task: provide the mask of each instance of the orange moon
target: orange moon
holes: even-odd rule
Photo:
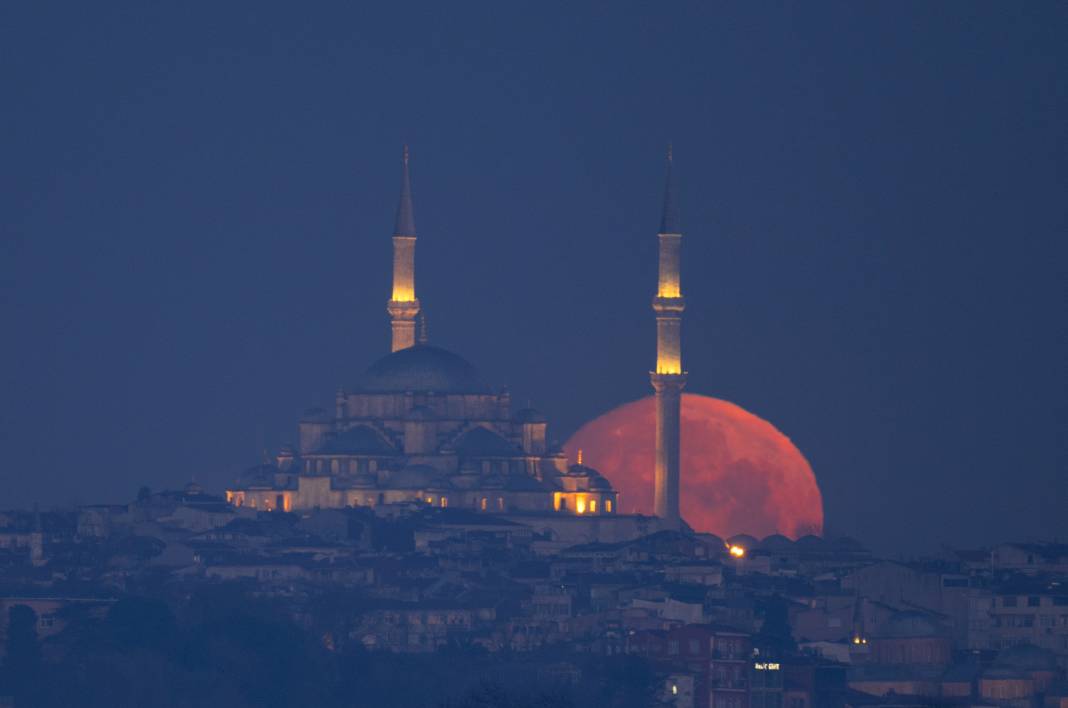
[[[727,401],[692,393],[683,393],[681,407],[681,436],[680,503],[682,516],[694,530],[713,533],[723,538],[742,533],[763,537],[777,533],[794,538],[823,532],[823,501],[811,466],[790,439],[768,422]],[[582,426],[565,444],[565,452],[573,461],[581,448],[584,463],[600,471],[620,493],[619,506],[621,513],[653,514],[655,447],[655,399],[651,396],[619,406]]]

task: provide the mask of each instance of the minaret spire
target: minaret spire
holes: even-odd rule
[[[681,345],[681,316],[685,306],[681,291],[680,270],[681,232],[674,190],[672,149],[669,144],[667,155],[667,174],[659,234],[658,288],[653,304],[657,325],[657,350],[656,369],[650,375],[656,399],[655,514],[676,529],[681,523],[679,506],[680,494],[680,434],[681,394],[686,382],[686,374],[682,368]]]
[[[673,172],[673,151],[670,143],[667,150],[667,167],[665,188],[659,233],[682,233],[679,224],[678,210],[675,195]]]
[[[394,235],[399,235],[415,237],[416,233],[412,200],[409,166],[409,147],[404,144],[403,153],[403,165],[401,189],[395,220]]]
[[[402,184],[396,214],[393,238],[393,285],[391,298],[386,306],[392,321],[392,352],[416,345],[416,318],[420,311],[420,305],[415,293],[415,268],[414,264],[416,237],[409,168],[409,150],[406,144],[403,150]]]

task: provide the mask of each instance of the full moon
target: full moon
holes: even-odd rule
[[[810,465],[792,441],[768,422],[730,402],[693,393],[683,393],[681,407],[681,430],[680,503],[682,516],[694,530],[713,533],[723,538],[741,533],[762,537],[777,533],[794,538],[822,532],[823,512],[821,495]],[[604,474],[618,491],[620,512],[653,514],[655,447],[655,399],[651,396],[619,406],[582,426],[564,445],[568,458],[574,460],[582,449],[583,462]]]

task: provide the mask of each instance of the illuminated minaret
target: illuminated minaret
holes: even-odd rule
[[[415,294],[415,257],[416,235],[413,212],[410,180],[408,148],[405,144],[403,152],[403,171],[400,198],[397,208],[393,236],[393,279],[392,296],[386,306],[392,321],[392,352],[416,345],[416,318],[420,311],[420,304]]]
[[[650,376],[656,399],[655,514],[666,521],[672,527],[678,527],[681,519],[679,508],[680,468],[680,417],[681,395],[686,379],[681,357],[681,317],[684,307],[680,284],[680,262],[681,234],[675,200],[672,171],[672,152],[669,146],[667,157],[667,175],[662,216],[659,231],[659,264],[658,289],[653,304],[657,325],[657,354],[656,369]]]

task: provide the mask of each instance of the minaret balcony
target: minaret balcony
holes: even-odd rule
[[[676,297],[654,297],[652,303],[653,309],[659,314],[676,313],[681,314],[685,308],[685,299],[681,296]]]
[[[656,391],[672,389],[680,390],[685,386],[688,372],[674,373],[663,373],[652,371],[650,373],[650,381]]]
[[[396,319],[414,319],[420,310],[420,304],[418,299],[414,299],[408,300],[390,300],[387,304],[387,310],[391,316]]]

